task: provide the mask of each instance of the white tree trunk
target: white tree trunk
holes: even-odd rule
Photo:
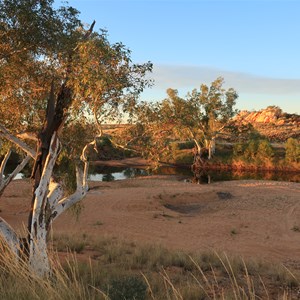
[[[215,154],[216,150],[216,139],[214,136],[212,139],[212,154]]]
[[[3,137],[17,146],[23,150],[27,155],[23,160],[9,176],[5,179],[4,178],[4,171],[8,160],[11,154],[11,149],[7,152],[4,158],[1,163],[0,170],[0,196],[1,196],[4,190],[8,185],[15,177],[26,165],[29,161],[30,157],[35,158],[36,153],[28,145],[18,138],[10,133],[4,126],[0,124],[0,136]]]
[[[47,277],[50,273],[50,268],[47,250],[47,221],[51,214],[49,203],[47,196],[48,196],[50,182],[54,166],[58,155],[59,149],[59,141],[55,132],[51,140],[49,151],[39,185],[35,192],[35,196],[33,210],[29,250],[29,265],[31,270],[37,275],[41,277]]]
[[[77,188],[75,192],[71,195],[59,201],[52,211],[53,219],[54,220],[65,211],[73,205],[83,199],[87,193],[88,190],[87,179],[88,162],[86,162],[85,165],[84,171],[81,170],[79,166],[76,166],[76,170]]]
[[[210,160],[215,152],[215,138],[214,136],[211,140],[207,140],[206,143],[206,144],[208,148],[208,159]]]
[[[197,140],[195,139],[194,138],[195,145],[196,143],[197,150],[197,154],[200,154],[201,152],[201,146]]]
[[[55,219],[70,207],[82,199],[87,194],[88,188],[87,180],[89,164],[86,153],[87,147],[83,148],[82,157],[84,165],[83,170],[78,164],[76,167],[77,189],[73,194],[67,197],[63,198],[63,189],[61,184],[54,182],[52,175],[54,166],[59,153],[60,143],[55,132],[52,137],[48,155],[44,167],[39,185],[36,190],[35,195],[31,225],[31,230],[29,240],[29,253],[28,262],[30,270],[37,276],[42,277],[46,277],[50,275],[51,271],[47,249],[47,234],[53,220]],[[7,244],[16,258],[20,256],[20,239],[11,227],[0,217],[0,234]],[[24,160],[26,161],[30,159],[29,154]],[[6,163],[5,160],[2,164],[3,168]]]
[[[32,271],[37,275],[44,278],[50,274],[50,267],[47,250],[47,234],[52,221],[73,205],[83,199],[88,190],[87,177],[89,164],[87,160],[84,161],[84,167],[83,171],[77,164],[76,167],[77,189],[73,194],[62,199],[63,195],[63,190],[61,185],[53,181],[51,177],[54,165],[58,155],[59,143],[57,136],[54,134],[51,141],[49,152],[38,188],[36,188],[31,228],[31,233],[29,251],[29,265]],[[82,157],[86,157],[86,146],[83,151]]]
[[[5,220],[0,217],[0,234],[2,239],[4,240],[11,251],[11,253],[15,256],[16,260],[17,260],[19,256],[20,244],[19,239],[16,233],[15,232],[9,225]]]

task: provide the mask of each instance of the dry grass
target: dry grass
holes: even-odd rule
[[[231,257],[211,251],[204,253],[186,253],[179,251],[170,251],[164,248],[156,246],[141,246],[111,238],[103,238],[96,240],[92,240],[86,235],[81,237],[80,254],[71,253],[70,249],[76,250],[80,239],[74,239],[64,236],[56,236],[53,240],[53,249],[50,253],[53,267],[53,275],[49,278],[43,280],[32,275],[25,264],[21,261],[15,260],[3,243],[0,255],[0,291],[1,299],[137,299],[182,299],[186,300],[213,299],[297,299],[300,285],[300,274],[281,266],[276,266],[257,261],[245,261],[241,258]],[[55,248],[61,250],[70,252],[56,252]]]

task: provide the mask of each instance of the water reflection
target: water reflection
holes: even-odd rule
[[[210,184],[211,182],[211,177],[208,171],[204,169],[201,169],[203,170],[197,172],[193,172],[193,178],[192,182],[194,183],[201,184]]]
[[[141,176],[158,175],[173,175],[180,176],[184,180],[185,180],[197,183],[205,184],[213,182],[233,180],[247,180],[251,179],[260,180],[286,181],[291,182],[300,182],[300,172],[273,172],[269,171],[265,172],[255,172],[235,170],[208,170],[193,174],[190,167],[161,167],[156,170],[150,170],[135,168],[105,167],[107,166],[91,166],[88,177],[89,180],[94,181],[107,181],[122,180]],[[29,178],[30,173],[23,170],[23,172],[18,174],[15,179]],[[4,175],[8,176],[9,172]]]
[[[102,167],[95,167],[90,173],[89,180],[96,181],[108,181],[119,180],[138,177],[140,176],[159,175],[176,175],[182,177],[182,180],[186,180],[197,183],[204,184],[221,181],[254,179],[257,180],[270,180],[279,181],[300,182],[300,173],[294,173],[290,172],[286,173],[282,172],[249,172],[233,170],[204,170],[195,174],[187,167],[161,167],[156,170],[149,170],[133,168],[121,168],[100,166]]]
[[[94,181],[108,181],[121,180],[138,177],[139,176],[147,176],[151,173],[144,169],[132,168],[107,167],[103,166],[93,166],[90,171],[88,177],[89,180]]]

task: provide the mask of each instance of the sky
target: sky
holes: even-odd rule
[[[73,6],[81,12],[80,17],[84,23],[89,24],[96,20],[95,30],[104,29],[108,30],[109,39],[112,43],[121,42],[127,46],[132,52],[131,56],[134,63],[152,62],[154,66],[153,71],[150,76],[154,81],[154,87],[143,92],[140,99],[152,101],[157,101],[165,99],[167,87],[177,89],[181,97],[185,97],[187,92],[204,84],[208,85],[218,77],[223,77],[225,81],[224,88],[234,88],[239,94],[236,107],[241,110],[259,110],[271,105],[279,106],[286,112],[300,114],[300,1],[296,0],[153,0],[69,0],[68,5]],[[55,5],[62,4],[60,0],[55,0]]]

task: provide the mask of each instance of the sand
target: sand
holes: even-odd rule
[[[189,251],[204,251],[213,249],[219,252],[225,252],[230,255],[238,255],[246,259],[255,258],[280,263],[300,269],[300,183],[249,180],[220,182],[204,185],[193,184],[182,180],[175,176],[153,176],[110,182],[90,182],[90,190],[82,202],[83,208],[78,220],[68,211],[57,219],[53,227],[54,234],[65,234],[80,235],[85,234],[96,237],[113,237],[142,244],[159,244],[167,248]],[[18,231],[25,223],[26,225],[31,196],[31,184],[29,180],[15,180],[9,186],[0,200],[0,216],[7,221]]]

